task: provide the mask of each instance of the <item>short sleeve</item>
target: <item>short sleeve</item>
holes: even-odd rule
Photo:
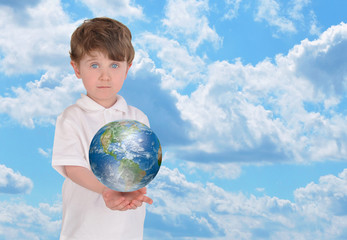
[[[140,110],[139,109],[132,106],[128,106],[128,113],[133,117],[130,117],[137,121],[146,125],[146,126],[150,127],[150,124],[147,116]]]
[[[145,114],[141,114],[141,115],[138,120],[140,122],[144,124],[149,127],[150,127],[149,121],[147,116]]]
[[[53,149],[52,158],[52,167],[60,173],[63,177],[67,177],[64,166],[70,165],[73,166],[80,166],[84,167],[89,168],[85,156],[81,139],[81,134],[79,133],[78,126],[74,126],[74,123],[62,117],[62,115],[57,118]]]

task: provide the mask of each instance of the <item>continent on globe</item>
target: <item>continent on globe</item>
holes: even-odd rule
[[[154,179],[158,172],[161,165],[162,157],[162,152],[159,140],[153,131],[145,125],[135,120],[119,120],[107,124],[100,129],[95,135],[90,145],[89,156],[90,165],[93,172],[100,182],[111,189],[122,192],[128,192],[137,190],[145,186]]]

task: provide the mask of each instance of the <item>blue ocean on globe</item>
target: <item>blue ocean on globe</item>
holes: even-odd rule
[[[95,135],[90,145],[89,154],[89,160],[92,171],[99,181],[109,188],[122,192],[129,192],[137,190],[144,187],[155,178],[161,165],[162,157],[162,152],[159,140],[153,131],[145,125],[135,120],[119,120],[107,124],[100,129]]]

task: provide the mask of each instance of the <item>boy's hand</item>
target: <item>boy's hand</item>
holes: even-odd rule
[[[106,205],[109,209],[114,210],[124,211],[129,209],[129,207],[130,201],[125,199],[121,192],[118,192],[111,189],[105,189],[102,194],[104,201]]]
[[[118,210],[123,211],[131,209],[135,209],[141,206],[142,206],[143,202],[150,204],[152,204],[153,200],[147,196],[145,196],[145,195],[147,191],[145,187],[144,188],[131,192],[119,192],[109,189],[107,189],[102,193],[106,206],[112,210]]]
[[[148,193],[146,187],[145,187],[135,191],[131,192],[127,192],[123,193],[123,195],[125,198],[125,199],[130,201],[130,209],[135,209],[138,207],[142,206],[142,203],[152,204],[153,202],[153,200],[144,194]]]

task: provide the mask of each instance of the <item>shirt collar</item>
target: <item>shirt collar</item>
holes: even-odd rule
[[[99,111],[107,109],[96,102],[86,95],[85,94],[81,94],[81,98],[77,100],[76,104],[81,108],[86,111]],[[113,109],[117,111],[126,112],[128,107],[128,106],[125,100],[122,96],[118,95],[117,96],[116,103],[108,109]]]

